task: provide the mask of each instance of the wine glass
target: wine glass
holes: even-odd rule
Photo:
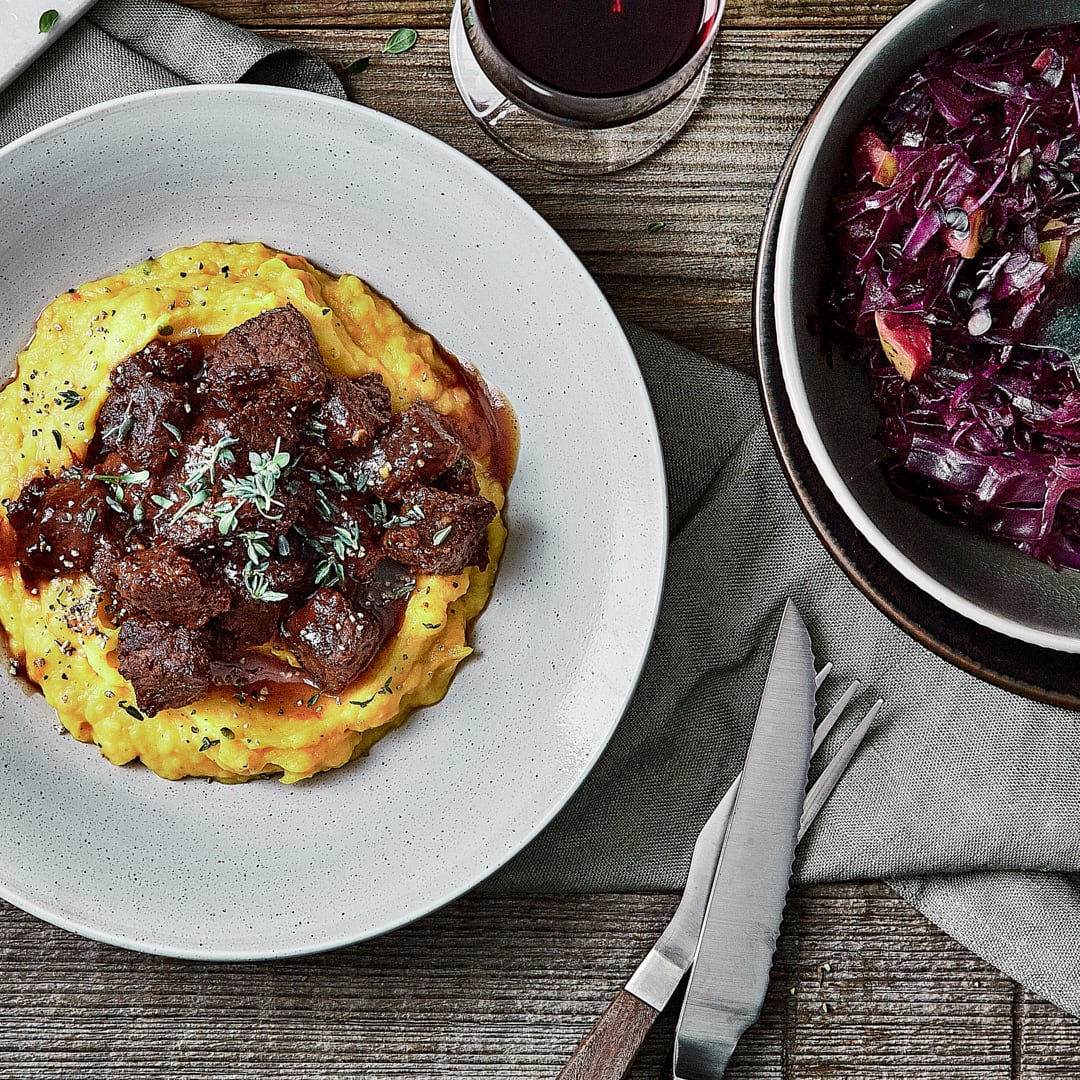
[[[471,115],[494,140],[509,151],[550,171],[569,174],[597,174],[617,171],[641,161],[663,146],[684,126],[700,100],[708,78],[711,51],[722,16],[724,0],[459,0],[453,11],[450,35],[451,65],[457,88]]]

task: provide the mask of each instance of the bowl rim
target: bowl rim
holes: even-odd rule
[[[794,238],[819,153],[830,132],[837,113],[853,87],[875,64],[878,53],[938,5],[939,0],[916,0],[882,27],[850,58],[814,110],[793,166],[778,225],[773,291],[778,358],[795,420],[809,453],[824,482],[856,529],[903,576],[944,606],[998,634],[1062,653],[1080,653],[1080,633],[1070,635],[1037,628],[990,610],[947,587],[907,556],[878,526],[858,502],[831,459],[811,409],[795,341],[793,293],[786,286],[794,277]]]

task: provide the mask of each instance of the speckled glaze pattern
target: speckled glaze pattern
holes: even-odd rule
[[[878,32],[849,62],[820,101],[802,137],[802,147],[792,167],[777,230],[774,291],[776,343],[786,396],[815,470],[857,531],[887,564],[936,603],[995,634],[1044,649],[1080,654],[1080,573],[1059,572],[983,535],[939,522],[891,492],[878,465],[882,450],[874,435],[879,423],[862,371],[845,356],[826,356],[816,330],[821,288],[830,261],[821,227],[852,136],[881,96],[928,53],[975,26],[993,21],[1006,30],[1074,21],[1078,12],[1074,0],[1034,0],[1020,5],[1002,0],[916,0]]]
[[[636,681],[655,625],[666,545],[666,498],[656,425],[632,352],[606,301],[581,264],[539,215],[485,170],[427,134],[364,108],[300,91],[250,86],[167,89],[98,106],[41,129],[0,152],[0,356],[14,358],[44,303],[66,288],[170,249],[205,239],[257,240],[306,256],[334,273],[358,273],[505,393],[520,419],[522,449],[508,504],[510,535],[494,596],[474,631],[475,656],[462,665],[445,699],[378,743],[367,758],[291,788],[271,781],[237,786],[161,780],[138,765],[119,769],[58,731],[50,709],[11,678],[0,689],[0,896],[41,917],[98,940],[161,954],[203,959],[255,959],[313,952],[373,936],[432,910],[474,885],[520,850],[568,799],[609,739]]]

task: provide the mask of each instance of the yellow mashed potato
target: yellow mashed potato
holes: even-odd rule
[[[487,455],[472,450],[482,494],[500,510],[488,530],[490,565],[451,576],[418,575],[401,624],[369,669],[339,696],[314,696],[310,686],[277,684],[252,696],[221,686],[191,705],[145,717],[136,707],[133,687],[116,671],[116,629],[105,614],[100,591],[88,575],[71,575],[35,585],[25,582],[14,560],[10,524],[0,518],[0,620],[6,633],[12,666],[37,684],[69,733],[96,746],[115,765],[139,760],[162,777],[202,776],[234,781],[272,773],[290,783],[351,761],[404,719],[411,709],[441,700],[457,664],[470,653],[465,629],[488,601],[506,534],[502,514],[506,493],[490,448]],[[60,296],[40,315],[32,341],[18,357],[16,374],[0,394],[0,499],[14,499],[29,479],[85,459],[114,367],[158,336],[220,335],[266,310],[291,304],[307,317],[330,373],[353,376],[377,372],[391,392],[395,414],[420,399],[462,426],[476,425],[477,396],[428,335],[409,326],[393,306],[353,276],[332,277],[302,259],[261,245],[206,243],[174,251]],[[296,663],[279,645],[275,654]]]

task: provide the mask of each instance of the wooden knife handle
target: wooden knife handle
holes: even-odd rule
[[[621,1080],[632,1064],[645,1038],[659,1014],[657,1010],[625,990],[621,990],[577,1048],[565,1067],[558,1075],[557,1080]]]

